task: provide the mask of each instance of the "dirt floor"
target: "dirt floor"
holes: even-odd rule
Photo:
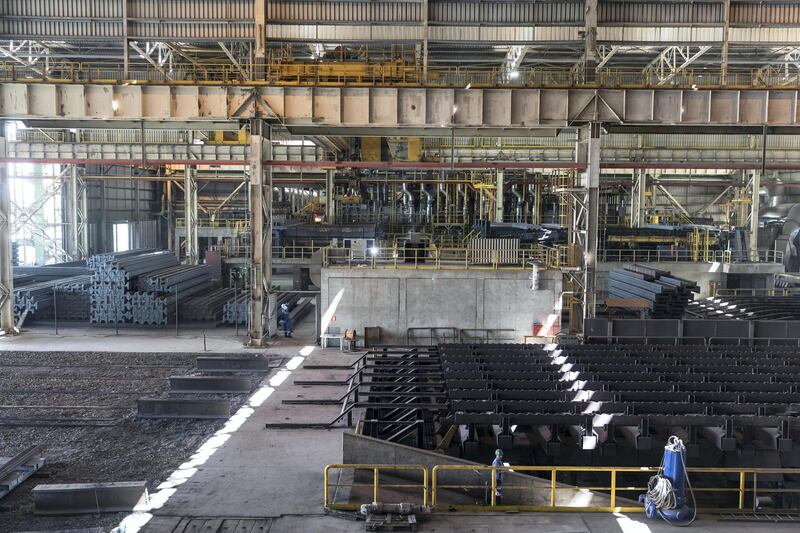
[[[141,397],[165,397],[169,395],[168,376],[192,374],[197,353],[53,352],[10,352],[0,352],[0,457],[11,457],[31,445],[42,444],[46,464],[40,471],[0,501],[0,532],[101,527],[106,530],[118,524],[125,513],[63,517],[43,517],[33,515],[32,488],[38,484],[146,480],[151,491],[178,466],[192,455],[202,442],[223,425],[226,420],[136,420],[136,400]],[[231,399],[231,413],[245,400],[246,395],[216,395]],[[254,386],[264,374],[252,374]]]

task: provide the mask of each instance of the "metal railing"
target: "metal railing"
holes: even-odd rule
[[[611,250],[603,249],[598,252],[598,260],[605,262],[705,262],[728,263],[746,263],[751,262],[779,264],[783,262],[783,252],[770,250],[758,250],[756,261],[751,261],[746,254],[741,254],[728,250],[699,251],[687,250],[625,250],[621,249]]]
[[[392,497],[408,503],[411,497],[427,505],[430,500],[431,511],[600,512],[644,512],[644,506],[637,503],[638,495],[647,492],[647,479],[658,471],[658,467],[554,466],[518,466],[500,467],[477,465],[436,465],[429,472],[427,467],[419,465],[333,464],[324,468],[324,505],[326,509],[343,510],[357,510],[361,503],[382,502],[380,488],[392,489]],[[698,505],[698,512],[719,513],[756,510],[759,494],[800,494],[800,488],[771,487],[759,486],[759,478],[790,475],[800,475],[800,468],[687,468]],[[480,480],[466,483],[443,482],[443,478],[462,472],[476,474]],[[558,479],[566,476],[575,477],[580,473],[590,474],[591,484],[564,483]],[[335,471],[352,474],[353,481],[332,483],[331,474]],[[392,473],[404,483],[381,483],[380,473]],[[482,502],[467,504],[448,500],[448,494],[474,501],[476,496],[484,498]],[[497,472],[503,472],[502,499],[498,501]],[[356,481],[358,472],[371,472],[372,482]],[[568,499],[558,497],[566,491],[572,492]],[[608,483],[595,481],[605,475]],[[524,503],[509,503],[513,499]],[[781,512],[800,510],[793,508]],[[340,489],[348,492],[340,495]],[[509,475],[513,473],[532,475]]]
[[[647,478],[659,470],[655,467],[549,466],[522,466],[504,467],[457,465],[439,465],[432,468],[431,503],[433,508],[460,511],[484,510],[499,511],[590,512],[640,512],[644,510],[642,505],[629,505],[637,500],[638,494],[647,492]],[[771,469],[767,468],[686,468],[692,480],[692,489],[698,497],[707,494],[735,494],[737,504],[733,507],[699,507],[700,512],[722,512],[754,510],[759,491],[758,475],[800,474],[800,468]],[[486,505],[462,505],[443,501],[441,491],[465,490],[480,491],[487,487],[483,484],[441,484],[440,474],[453,471],[489,472],[490,476],[490,498]],[[502,484],[503,498],[508,500],[513,492],[529,491],[531,497],[535,497],[536,487],[534,481],[540,481],[546,484],[546,505],[497,503],[497,472],[521,472],[545,475],[543,477],[531,476],[529,484],[515,485],[508,483],[510,477],[506,474]],[[558,475],[571,472],[607,474],[610,482],[606,485],[577,486],[570,484],[559,485]],[[589,500],[586,505],[581,505],[583,498],[573,498],[568,505],[558,504],[558,491],[589,491],[608,498],[608,505],[594,504]],[[737,487],[719,486],[693,474],[712,474],[737,477]],[[761,493],[800,493],[800,488],[771,488],[761,487]],[[631,484],[631,478],[642,477],[642,484]],[[620,474],[627,476],[624,484],[620,484]],[[623,497],[620,493],[632,495],[633,499]],[[753,505],[746,507],[748,501]]]
[[[312,255],[323,246],[272,246],[272,260],[306,260],[310,259]],[[211,245],[210,251],[219,251],[222,257],[227,258],[242,257],[249,258],[251,249],[249,245],[242,245],[226,244]]]
[[[795,75],[757,69],[729,72],[723,77],[721,71],[683,69],[665,81],[653,70],[606,68],[608,69],[523,68],[510,72],[500,67],[475,68],[449,67],[429,67],[426,75],[421,66],[397,63],[347,62],[272,63],[264,65],[221,63],[184,63],[170,69],[157,69],[148,63],[134,63],[125,71],[123,64],[94,62],[62,62],[46,68],[25,66],[11,61],[0,62],[0,81],[12,82],[102,83],[248,85],[381,86],[473,87],[568,88],[576,87],[597,88],[634,88],[731,89],[765,88],[800,89],[800,80]]]
[[[360,510],[361,503],[353,503],[349,501],[345,503],[337,503],[335,500],[338,495],[339,489],[343,488],[349,491],[347,499],[350,500],[353,492],[366,488],[370,488],[368,499],[362,503],[380,502],[389,503],[386,499],[381,500],[381,488],[394,491],[409,489],[416,495],[421,491],[420,498],[422,505],[427,506],[429,493],[429,473],[427,467],[420,465],[388,465],[366,464],[330,464],[325,466],[323,496],[325,509],[338,510]],[[399,473],[421,475],[421,483],[383,483],[380,478],[381,473]],[[349,472],[353,475],[353,481],[344,483],[339,481],[332,485],[330,479],[332,470],[342,473]],[[372,472],[372,482],[356,482],[358,472]],[[397,503],[408,502],[408,496],[404,495],[403,499]],[[333,494],[334,499],[331,499],[331,486],[335,487]]]
[[[739,296],[754,297],[777,297],[800,296],[800,288],[738,288],[734,289],[730,288],[717,288],[713,296],[726,297],[735,297]]]
[[[529,248],[520,248],[514,255],[504,251],[502,259],[499,251],[495,254],[488,254],[484,251],[475,251],[468,248],[439,248],[434,246],[418,249],[380,248],[361,250],[355,250],[350,248],[326,247],[323,253],[323,266],[331,268],[413,269],[424,270],[531,270],[533,262],[545,268],[558,268],[571,265],[567,264],[572,255],[567,247],[552,248],[539,245],[535,245]],[[508,255],[513,255],[513,260]]]

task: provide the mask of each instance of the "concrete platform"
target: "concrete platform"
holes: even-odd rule
[[[196,361],[196,366],[198,371],[207,372],[222,372],[251,371],[266,372],[270,370],[272,361],[268,358],[260,357],[245,358],[245,357],[236,358],[230,357],[198,357]]]

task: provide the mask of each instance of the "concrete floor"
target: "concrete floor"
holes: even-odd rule
[[[220,329],[207,333],[208,348],[216,352],[265,352],[286,357],[284,367],[271,373],[247,404],[185,464],[176,466],[176,471],[151,497],[151,509],[128,518],[126,531],[171,532],[188,518],[227,519],[263,518],[270,532],[364,532],[364,523],[324,515],[322,507],[322,472],[325,464],[342,462],[341,437],[344,429],[265,429],[265,422],[315,423],[330,421],[341,409],[337,406],[313,406],[283,405],[281,401],[288,398],[333,398],[343,394],[339,387],[304,387],[293,384],[295,379],[340,379],[348,374],[343,370],[302,370],[303,363],[347,364],[360,354],[345,354],[335,349],[322,350],[313,344],[308,328],[299,327],[294,339],[279,338],[266,351],[243,348],[243,337],[237,338],[232,331]],[[569,513],[503,514],[456,514],[441,513],[425,517],[419,530],[430,532],[511,532],[658,533],[674,531],[674,527],[658,521],[648,522],[643,514],[621,515]],[[198,352],[202,350],[202,331],[186,331],[176,338],[174,332],[125,330],[118,336],[111,331],[90,329],[64,329],[57,337],[50,331],[33,327],[22,336],[0,340],[0,349],[29,350],[101,350]],[[741,533],[768,530],[777,533],[798,531],[797,525],[718,522],[714,517],[702,517],[691,527],[692,531]]]

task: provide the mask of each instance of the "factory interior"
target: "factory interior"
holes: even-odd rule
[[[339,533],[365,531],[600,533],[663,533],[682,526],[706,533],[797,532],[800,514],[800,0],[5,0],[0,3],[0,532],[123,533]]]

